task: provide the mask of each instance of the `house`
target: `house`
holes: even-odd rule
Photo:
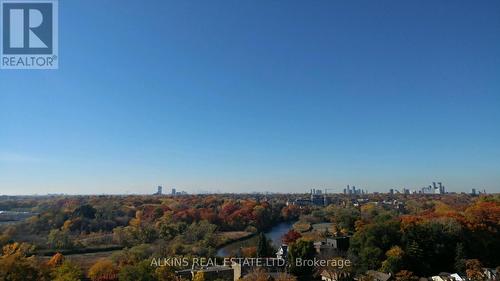
[[[463,277],[456,273],[450,274],[451,273],[442,272],[437,275],[430,278],[433,281],[465,281],[466,279],[467,278]]]
[[[433,281],[466,281],[467,279],[466,277],[462,276],[461,276],[457,273],[449,274],[451,273],[442,272],[437,275],[430,278]]]
[[[437,276],[432,276],[431,279],[433,281],[449,281],[449,279],[444,276],[443,276],[435,275]]]
[[[327,244],[326,241],[317,241],[313,244],[317,254],[325,254],[330,255],[334,253],[334,250],[332,246]]]
[[[320,275],[321,275],[321,280],[326,281],[336,281],[342,278],[343,279],[348,276],[348,273],[344,272],[336,272],[325,270],[323,270]]]
[[[467,278],[463,277],[456,273],[454,273],[449,276],[454,279],[456,281],[465,281],[466,279]]]
[[[195,277],[198,272],[203,272],[205,280],[209,281],[216,280],[232,281],[237,280],[241,277],[239,276],[235,277],[235,269],[231,267],[225,266],[213,266],[209,267],[204,267],[196,269],[195,268],[176,271],[176,276],[188,279],[190,280]]]
[[[314,246],[318,254],[332,254],[340,252],[347,252],[347,251],[349,247],[349,238],[348,236],[344,236],[342,237],[338,237],[328,238],[322,241],[320,241],[314,242]]]
[[[498,276],[499,272],[498,274],[497,270],[489,268],[483,268],[484,273],[485,277],[489,280],[496,280]]]
[[[348,236],[343,236],[341,237],[327,238],[326,240],[326,244],[329,245],[330,245],[335,249],[339,251],[345,252],[348,250],[349,246],[350,237]]]
[[[288,249],[288,245],[284,244],[278,249],[278,251],[276,253],[276,258],[282,260],[286,260],[287,258]]]
[[[371,277],[373,281],[387,281],[391,279],[392,277],[392,275],[390,274],[372,270],[368,270],[366,273],[367,276]]]
[[[292,276],[288,273],[284,273],[286,272],[277,271],[279,272],[270,272],[266,273],[268,274],[268,279],[269,281],[280,280],[279,278],[283,276],[283,275],[288,276]]]

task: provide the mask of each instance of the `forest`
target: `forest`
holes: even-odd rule
[[[450,194],[434,196],[373,194],[360,199],[337,194],[328,206],[317,205],[301,206],[289,203],[304,195],[242,195],[220,194],[216,195],[156,196],[64,196],[42,197],[0,197],[0,210],[31,213],[30,217],[21,221],[0,224],[0,244],[2,251],[0,258],[0,280],[54,280],[59,281],[96,280],[181,280],[176,271],[186,269],[178,266],[151,267],[150,260],[157,257],[216,257],[218,248],[232,241],[258,235],[258,245],[242,248],[237,255],[244,257],[274,257],[276,250],[262,233],[278,223],[286,221],[295,222],[294,227],[281,238],[289,246],[288,261],[315,256],[314,242],[330,237],[344,236],[351,238],[348,251],[335,253],[335,257],[349,259],[354,266],[342,269],[343,280],[361,279],[368,270],[390,273],[397,280],[416,280],[420,277],[427,277],[443,272],[457,272],[473,280],[486,280],[481,268],[497,268],[500,264],[500,195],[471,196],[466,194]],[[291,264],[287,274],[277,276],[274,280],[317,280],[326,268],[296,267]],[[267,280],[265,272],[256,269],[241,279],[245,280]],[[323,230],[315,230],[313,225],[330,225]],[[404,209],[383,202],[397,202]],[[195,276],[193,280],[206,280],[201,276]]]

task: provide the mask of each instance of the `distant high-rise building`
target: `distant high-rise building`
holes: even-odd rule
[[[343,189],[343,193],[347,195],[363,195],[368,193],[367,191],[362,189],[363,188],[356,188],[356,186],[352,185],[354,186],[347,185],[347,187]]]
[[[155,195],[162,195],[162,186],[158,186],[157,189],[157,193],[156,191]]]
[[[174,195],[176,195],[176,189],[174,188],[172,188],[171,194]]]
[[[439,188],[439,190],[440,194],[444,194],[446,193],[445,190],[444,184],[443,186],[441,182],[438,182]]]
[[[427,194],[444,194],[446,193],[445,186],[440,182],[432,182],[432,185],[430,185],[426,187],[420,188],[422,189],[418,192],[420,193]]]
[[[476,195],[476,189],[474,188],[472,188],[471,196],[472,194],[473,196]]]

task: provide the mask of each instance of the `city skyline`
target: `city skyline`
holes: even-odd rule
[[[500,2],[441,1],[415,2],[387,1],[383,2],[361,1],[356,3],[325,1],[310,3],[295,1],[279,2],[257,1],[236,3],[229,1],[208,2],[160,1],[152,7],[137,9],[138,2],[112,2],[60,1],[59,6],[59,69],[35,71],[0,70],[0,195],[61,193],[76,194],[152,194],[157,186],[172,187],[191,193],[211,190],[225,192],[302,192],[314,187],[344,188],[348,183],[381,193],[393,188],[419,189],[433,181],[442,181],[450,192],[469,192],[474,188],[492,193],[500,193],[500,79]]]
[[[144,192],[138,192],[127,190],[121,192],[113,193],[102,192],[102,193],[84,193],[67,192],[45,193],[10,193],[0,194],[0,196],[37,196],[66,195],[70,196],[75,195],[119,195],[169,195],[173,196],[178,195],[192,195],[215,194],[306,194],[335,194],[362,195],[375,193],[388,194],[434,194],[463,193],[475,195],[484,194],[494,194],[499,192],[491,192],[485,188],[480,186],[472,187],[468,190],[450,190],[439,182],[432,182],[432,185],[414,186],[406,186],[404,185],[374,190],[370,190],[365,186],[347,185],[343,187],[339,186],[334,187],[330,186],[317,186],[309,190],[306,188],[302,190],[284,191],[270,189],[260,189],[241,191],[234,191],[215,188],[201,188],[197,187],[189,189],[190,193],[185,190],[179,190],[178,187],[166,185],[157,185]],[[142,190],[145,188],[137,188]]]

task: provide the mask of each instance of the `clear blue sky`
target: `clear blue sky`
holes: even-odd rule
[[[60,1],[60,69],[56,71],[0,71],[0,194],[91,193],[151,193],[158,184],[192,192],[207,190],[242,192],[255,191],[298,192],[320,187],[342,188],[348,183],[374,191],[397,187],[417,188],[440,180],[452,191],[467,191],[474,187],[500,193],[500,1],[121,1]]]

